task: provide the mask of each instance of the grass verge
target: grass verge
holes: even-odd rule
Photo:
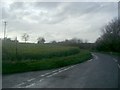
[[[116,52],[105,52],[102,51],[98,53],[102,53],[111,55],[115,56],[120,57],[120,53]]]
[[[61,67],[75,64],[80,63],[89,59],[93,57],[92,56],[90,52],[83,50],[85,51],[81,51],[80,53],[73,55],[62,57],[56,57],[47,59],[37,60],[24,60],[16,61],[10,62],[12,61],[8,62],[10,61],[6,62],[3,62],[2,73],[5,74],[17,73],[22,72],[32,71],[43,70],[57,68]]]

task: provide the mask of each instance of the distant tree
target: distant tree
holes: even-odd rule
[[[58,43],[54,40],[50,42],[54,44],[56,43]]]
[[[37,38],[38,42],[36,43],[40,44],[45,42],[45,39],[43,37],[39,37]]]
[[[2,39],[2,41],[11,42],[12,42],[11,38],[4,37],[6,38]]]
[[[25,42],[29,40],[29,35],[26,33],[25,32],[22,36],[22,40],[26,41],[24,42],[27,43]]]
[[[12,41],[11,38],[4,37],[6,38],[4,39],[8,42],[11,42]]]
[[[83,40],[81,39],[75,38],[70,39],[72,40],[68,40],[72,43],[74,43],[78,44],[79,43],[83,43]]]
[[[79,43],[83,43],[83,40],[82,39],[78,39],[77,42]]]
[[[18,38],[16,36],[15,39],[12,41],[16,42],[20,42],[16,39]]]
[[[87,38],[84,42],[84,43],[88,43],[88,42]]]

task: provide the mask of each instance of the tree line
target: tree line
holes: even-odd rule
[[[54,40],[48,43],[54,44],[65,45],[73,46],[77,46],[81,48],[100,51],[116,52],[120,52],[120,19],[116,19],[118,18],[112,20],[101,29],[102,33],[102,35],[97,39],[95,43],[88,43],[88,41],[87,40],[83,40],[78,38],[66,39],[63,41],[58,42]],[[25,43],[29,40],[30,36],[26,33],[25,32],[22,36],[22,41],[23,39]],[[42,44],[46,42],[45,38],[43,37],[38,37],[37,39],[37,43],[40,44]],[[20,42],[17,39],[17,38],[14,40],[9,39],[11,38],[5,38],[6,41],[10,41],[17,42],[15,41]]]
[[[26,44],[28,40],[29,40],[30,36],[29,34],[25,33],[21,36],[22,41],[23,40]],[[8,42],[20,42],[16,39],[18,38],[16,36],[14,40],[13,40],[10,38],[5,37],[4,39],[0,39],[1,40]],[[40,44],[41,43],[45,43],[45,41],[44,37],[38,37],[37,39],[37,43]]]
[[[116,52],[120,52],[120,19],[116,19],[118,18],[114,19],[102,28],[102,35],[96,40],[95,44],[95,48],[99,51],[107,51]]]
[[[49,43],[56,44],[61,44],[59,43],[64,44],[77,44],[84,43],[88,43],[88,40],[84,40],[77,38],[74,38],[70,39],[66,39],[62,41],[61,41],[58,42],[54,40],[49,42]],[[21,37],[21,39],[25,42],[23,43],[28,43],[26,42],[30,39],[30,35],[26,33],[24,33]],[[46,41],[44,37],[38,37],[37,39],[37,43],[40,44],[47,42]],[[14,40],[11,40],[11,38],[4,37],[6,38],[2,40],[4,40],[10,42],[8,41],[15,42],[20,42],[16,39],[18,38],[16,36]]]

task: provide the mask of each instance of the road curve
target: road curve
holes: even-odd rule
[[[15,74],[11,75],[7,75],[2,77],[3,84],[3,88],[118,88],[118,71],[120,68],[117,59],[111,56],[104,54],[97,53],[93,53],[93,56],[94,58],[85,62],[78,64],[61,68],[57,69],[41,71],[31,72]]]

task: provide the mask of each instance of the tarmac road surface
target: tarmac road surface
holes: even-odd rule
[[[118,88],[118,70],[120,70],[120,64],[118,64],[118,58],[116,58],[106,54],[94,53],[93,54],[93,59],[87,61],[82,63],[70,66],[60,68],[56,69],[42,71],[38,71],[23,73],[14,74],[10,75],[6,75],[2,77],[3,81],[3,88]]]

